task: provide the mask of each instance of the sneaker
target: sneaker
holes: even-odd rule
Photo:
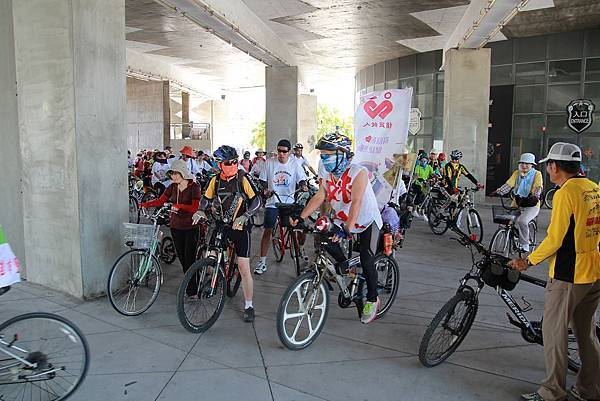
[[[520,401],[544,401],[544,399],[536,392],[529,394],[522,394],[520,397]]]
[[[258,275],[261,275],[267,271],[267,268],[266,263],[259,262],[255,269],[254,268],[254,273]]]
[[[379,297],[376,302],[371,302],[367,301],[364,306],[362,314],[361,321],[363,324],[367,324],[372,322],[375,319],[380,306],[380,302]]]
[[[424,212],[422,216],[421,216],[424,222],[428,222],[429,221],[428,218]]]
[[[570,391],[569,394],[569,398],[567,398],[571,401],[573,400],[578,401],[600,401],[597,399],[588,399],[583,397],[575,386],[573,386]]]
[[[244,322],[254,322],[255,317],[254,308],[252,307],[250,307],[244,310],[243,319]]]

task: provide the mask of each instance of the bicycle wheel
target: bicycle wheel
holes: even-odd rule
[[[317,284],[318,276],[316,272],[310,271],[303,274],[294,281],[286,290],[280,302],[278,309],[276,322],[279,339],[286,348],[296,351],[306,348],[314,342],[324,327],[328,312],[329,304],[329,292],[324,282]]]
[[[483,236],[483,224],[480,216],[477,210],[473,209],[469,209],[467,215],[467,230],[469,235],[476,235],[476,242],[481,243]]]
[[[228,262],[230,265],[228,269],[227,285],[226,292],[228,297],[234,297],[238,290],[241,283],[241,277],[236,260],[235,252],[233,252]]]
[[[448,301],[436,315],[428,327],[421,342],[419,352],[419,359],[422,364],[427,367],[437,366],[445,360],[455,351],[465,338],[473,323],[478,309],[478,301],[475,295],[472,291],[461,291]]]
[[[262,227],[264,224],[264,219],[265,211],[264,207],[261,207],[253,217],[252,215],[252,223],[254,227]]]
[[[137,199],[133,196],[129,196],[129,222],[138,224],[140,220],[140,214],[139,205]]]
[[[448,230],[449,226],[447,221],[447,217],[441,212],[440,212],[435,209],[431,209],[431,212],[427,215],[429,228],[435,235],[442,235]]]
[[[160,247],[160,259],[167,264],[172,264],[176,260],[177,256],[176,251],[173,240],[170,236],[165,236],[161,242]]]
[[[148,249],[134,249],[126,252],[117,259],[111,270],[107,286],[107,293],[110,303],[117,312],[127,316],[133,316],[138,315],[144,312],[154,303],[158,296],[163,279],[160,264],[157,258],[149,253]]]
[[[377,318],[382,317],[391,307],[397,295],[399,283],[399,268],[394,256],[387,256],[383,254],[379,254],[374,257],[373,264],[374,264],[378,275],[377,290],[381,305],[380,309],[377,313]]]
[[[529,239],[530,251],[531,251],[535,250],[537,243],[536,245],[537,233],[537,224],[534,219],[528,223],[529,231]]]
[[[501,227],[497,229],[492,238],[489,248],[490,252],[508,257],[510,253],[510,238],[509,229]]]
[[[552,209],[553,203],[553,198],[556,191],[556,188],[550,188],[552,189],[548,190],[544,196],[544,202],[545,206],[549,209]]]
[[[3,356],[0,362],[0,400],[6,401],[27,400],[41,400],[46,401],[65,400],[80,386],[87,373],[89,362],[89,350],[85,338],[79,329],[67,319],[57,315],[46,313],[29,313],[12,318],[0,325],[1,337],[11,342],[10,349],[0,344],[0,351]],[[19,360],[1,352],[3,349],[23,359]]]
[[[213,288],[212,283],[213,270],[217,268],[214,258],[206,258],[195,262],[186,273],[179,287],[177,297],[177,314],[180,322],[185,329],[193,333],[200,333],[206,331],[215,323],[223,309],[225,298],[225,279],[222,268],[218,268],[216,280]]]
[[[581,362],[578,350],[578,345],[574,333],[571,328],[569,328],[568,343],[568,368],[574,372],[578,372],[581,366]],[[598,342],[600,342],[600,306],[598,306],[595,315],[596,329],[595,331]]]
[[[272,232],[272,244],[275,258],[276,262],[280,263],[283,259],[285,252],[285,248],[284,244],[285,238],[285,232],[283,238],[281,235],[281,231],[279,225],[279,220],[277,220]]]

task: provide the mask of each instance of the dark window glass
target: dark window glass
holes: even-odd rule
[[[395,81],[398,79],[398,72],[399,64],[398,59],[391,59],[393,60],[389,60],[385,61],[385,80],[386,82]]]
[[[418,107],[422,114],[422,117],[432,117],[434,112],[433,107],[433,95],[431,94],[416,95],[416,107]]]
[[[581,60],[564,60],[560,61],[549,61],[549,70],[548,77],[549,83],[560,82],[579,82],[581,79]]]
[[[526,116],[514,116],[511,154],[511,165],[515,166],[519,158],[522,153],[529,152],[540,155],[542,141],[541,128],[544,123],[543,115],[530,115]]]
[[[586,33],[585,56],[600,56],[600,29],[595,29],[593,30],[588,30]]]
[[[548,35],[548,59],[578,58],[582,58],[584,39],[584,31],[576,31],[572,32],[566,32]]]
[[[536,63],[518,64],[515,67],[515,80],[516,84],[529,84],[544,83],[546,76],[546,69],[545,62],[540,62]]]
[[[437,52],[431,51],[432,52],[420,53],[416,54],[416,71],[417,75],[429,74],[434,72],[440,67],[436,65]]]
[[[385,89],[398,89],[399,87],[399,82],[398,80],[395,80],[391,81],[387,81],[385,84]]]
[[[385,83],[382,82],[382,83],[375,84],[374,86],[374,90],[378,91],[379,90],[384,90],[385,88]]]
[[[433,132],[433,136],[434,140],[443,140],[443,119],[441,118],[434,118]]]
[[[438,93],[436,94],[435,95],[435,115],[438,116],[442,117],[443,115],[444,101],[444,96],[442,93]]]
[[[431,75],[424,75],[426,76],[421,76],[417,77],[417,93],[420,94],[429,93],[433,93],[433,76]]]
[[[366,84],[367,88],[372,87],[373,87],[374,83],[374,67],[373,65],[366,67]]]
[[[485,46],[491,48],[491,65],[512,64],[513,62],[513,40],[506,40],[490,43]]]
[[[544,111],[544,106],[545,96],[544,98],[545,88],[543,85],[537,85],[533,86],[524,86],[515,88],[514,105],[514,113],[534,113],[538,112],[540,113]]]
[[[547,111],[564,111],[571,100],[574,100],[579,98],[580,85],[576,84],[568,84],[564,85],[548,85],[548,90]]]
[[[591,100],[594,103],[596,111],[600,111],[600,83],[587,83],[584,87],[584,98]]]
[[[444,73],[443,71],[436,74],[436,81],[437,79],[436,86],[436,91],[439,92],[444,92]]]
[[[495,66],[491,66],[491,80],[490,82],[491,86],[502,85],[509,85],[514,83],[512,68],[513,68],[512,63],[511,65]]]
[[[415,78],[405,78],[407,79],[403,79],[399,80],[399,88],[402,89],[410,87],[415,88]],[[414,89],[413,92],[414,93],[415,93]]]
[[[414,77],[416,74],[416,55],[409,55],[411,56],[406,56],[399,59],[399,67],[398,76],[399,78]]]
[[[600,58],[588,58],[586,61],[586,71],[585,80],[588,81],[600,81]]]
[[[542,61],[546,59],[546,36],[538,36],[534,37],[529,37],[516,39],[514,44],[515,46],[515,62],[523,62]]]
[[[554,115],[550,114],[547,117],[547,135],[550,137],[562,137],[569,136],[575,134],[570,129],[567,124],[567,116],[566,111],[565,113],[559,114]]]
[[[385,82],[384,69],[384,65],[386,65],[382,62],[383,63],[379,63],[374,66],[374,83],[377,84],[382,84]]]

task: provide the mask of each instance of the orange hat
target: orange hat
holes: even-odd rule
[[[181,153],[188,156],[189,157],[193,157],[193,150],[191,146],[185,146],[180,150],[180,154]]]

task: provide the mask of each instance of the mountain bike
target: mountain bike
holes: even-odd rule
[[[160,260],[166,263],[173,263],[177,257],[173,241],[170,236],[164,236],[161,230],[161,226],[168,222],[171,204],[166,203],[152,215],[144,215],[154,223],[152,225],[142,224],[123,223],[123,235],[125,243],[130,249],[121,255],[115,262],[110,271],[107,286],[107,293],[110,303],[116,311],[124,315],[133,316],[143,313],[154,303],[158,296],[163,280]]]
[[[326,249],[332,242],[334,226],[326,216],[321,216],[317,221],[314,229],[303,229],[314,236],[315,256],[309,268],[292,283],[283,294],[278,308],[276,323],[279,339],[285,347],[291,350],[301,350],[311,345],[317,338],[324,326],[328,315],[330,294],[333,290],[332,283],[336,283],[339,289],[338,304],[341,308],[350,308],[354,303],[360,318],[366,298],[366,280],[362,272],[359,255],[352,257],[352,245],[347,260],[341,264],[335,262]],[[381,307],[377,314],[377,318],[381,318],[391,307],[397,294],[399,283],[399,269],[392,249],[388,249],[388,253],[378,252],[373,259],[378,276],[377,292],[381,302]]]
[[[428,216],[428,223],[432,232],[437,235],[442,235],[452,226],[462,227],[466,226],[468,234],[475,234],[479,243],[483,238],[483,226],[481,218],[474,206],[473,193],[479,190],[476,188],[465,188],[461,190],[454,196],[449,195],[442,186],[438,188],[440,196],[430,208]]]
[[[506,205],[504,200],[505,198],[500,196],[502,206],[492,205],[493,222],[499,225],[490,242],[489,248],[490,252],[502,255],[507,257],[513,254],[522,253],[519,237],[520,237],[519,231],[515,225],[516,219],[520,216],[520,212],[519,208],[512,208]],[[529,248],[531,252],[536,248],[537,227],[537,221],[534,219],[528,223],[529,229]]]
[[[430,323],[421,341],[419,352],[419,360],[424,366],[429,367],[437,366],[453,354],[460,345],[467,335],[473,324],[478,310],[478,296],[485,285],[493,287],[514,317],[507,313],[509,322],[521,330],[521,334],[524,340],[530,343],[543,345],[542,330],[542,321],[530,321],[524,314],[532,309],[530,304],[523,298],[526,307],[521,307],[508,291],[513,290],[519,281],[524,281],[540,287],[546,287],[546,281],[510,269],[507,265],[510,259],[504,256],[491,253],[482,245],[453,225],[452,230],[459,236],[458,240],[460,244],[470,248],[473,262],[472,267],[460,281],[460,285],[455,295],[443,306]],[[577,343],[573,332],[569,328],[568,343],[568,365],[571,370],[578,371],[580,364]],[[596,335],[600,341],[600,324],[596,321]],[[480,260],[476,260],[475,252],[483,256]]]
[[[89,349],[85,338],[79,329],[72,322],[58,315],[47,313],[29,313],[14,317],[0,325],[0,400],[5,401],[28,400],[39,400],[44,401],[65,400],[77,390],[86,376],[89,364]],[[0,288],[0,295],[6,293],[11,287]]]
[[[227,239],[226,231],[232,228],[232,222],[222,217],[222,213],[214,214],[212,223],[214,230],[206,251],[207,256],[195,262],[186,273],[180,284],[177,295],[177,315],[182,326],[187,330],[193,333],[200,333],[209,329],[216,321],[220,315],[224,306],[226,296],[235,297],[241,283],[241,276],[237,266],[235,250],[232,242]]]

